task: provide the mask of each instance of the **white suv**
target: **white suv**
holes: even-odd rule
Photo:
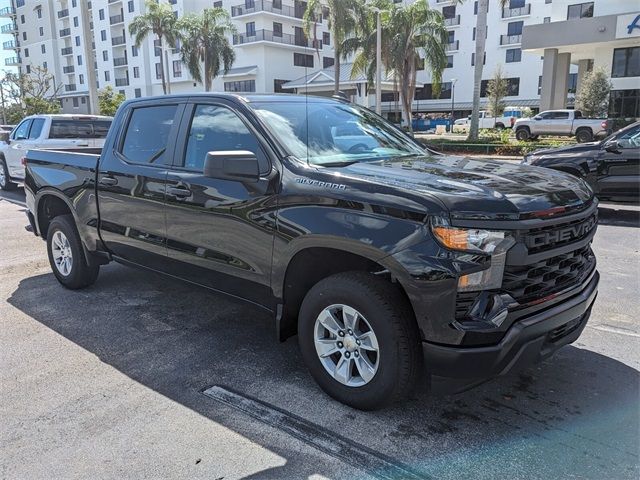
[[[24,167],[21,161],[28,149],[81,149],[86,150],[101,149],[112,121],[112,117],[87,115],[49,114],[51,115],[36,115],[27,117],[14,128],[7,141],[0,143],[0,189],[9,190],[15,187],[15,183],[24,180]]]

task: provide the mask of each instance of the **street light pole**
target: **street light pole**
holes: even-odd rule
[[[453,133],[454,119],[455,94],[455,83],[458,81],[455,78],[451,80],[452,99],[451,112],[451,116],[450,133]]]
[[[376,45],[376,112],[379,116],[381,113],[381,72],[382,68],[381,61],[381,30],[380,9],[376,9],[377,18]]]

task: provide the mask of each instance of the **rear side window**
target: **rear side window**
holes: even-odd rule
[[[556,120],[564,120],[569,119],[569,112],[552,112],[551,117],[551,119]]]
[[[67,139],[90,138],[105,138],[111,123],[109,120],[93,120],[89,119],[85,120],[58,119],[52,121],[49,138],[54,139]]]
[[[169,158],[166,151],[169,135],[174,124],[178,109],[178,105],[161,105],[136,108],[131,113],[122,145],[121,152],[128,161],[135,163],[167,164]]]
[[[45,119],[41,118],[35,118],[32,122],[31,128],[29,132],[29,139],[36,139],[40,137],[45,121]]]

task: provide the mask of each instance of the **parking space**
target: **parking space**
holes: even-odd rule
[[[97,284],[83,291],[65,291],[50,273],[44,243],[25,229],[27,223],[19,192],[0,199],[0,322],[0,411],[0,473],[3,478],[65,478],[90,475],[100,478],[154,478],[165,476],[196,478],[471,478],[637,478],[640,443],[640,337],[638,292],[640,288],[640,208],[604,205],[594,247],[602,277],[599,296],[589,324],[581,338],[544,363],[456,395],[438,391],[429,394],[425,383],[409,402],[376,412],[359,412],[329,399],[315,384],[303,366],[296,338],[277,343],[271,318],[262,311],[201,289],[150,273],[112,264],[102,268]]]

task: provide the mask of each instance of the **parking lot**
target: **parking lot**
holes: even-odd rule
[[[113,264],[103,267],[96,285],[81,291],[63,290],[50,271],[44,242],[28,231],[22,192],[0,194],[0,333],[0,478],[12,479],[93,477],[100,478],[152,478],[167,477],[222,479],[247,478],[432,478],[436,479],[485,478],[551,478],[636,479],[640,473],[640,302],[640,208],[603,205],[594,246],[602,276],[600,291],[590,322],[579,340],[542,364],[455,395],[437,391],[429,395],[424,384],[410,401],[378,412],[360,412],[331,400],[317,387],[303,366],[295,337],[278,344],[270,317],[261,310],[171,279]]]

